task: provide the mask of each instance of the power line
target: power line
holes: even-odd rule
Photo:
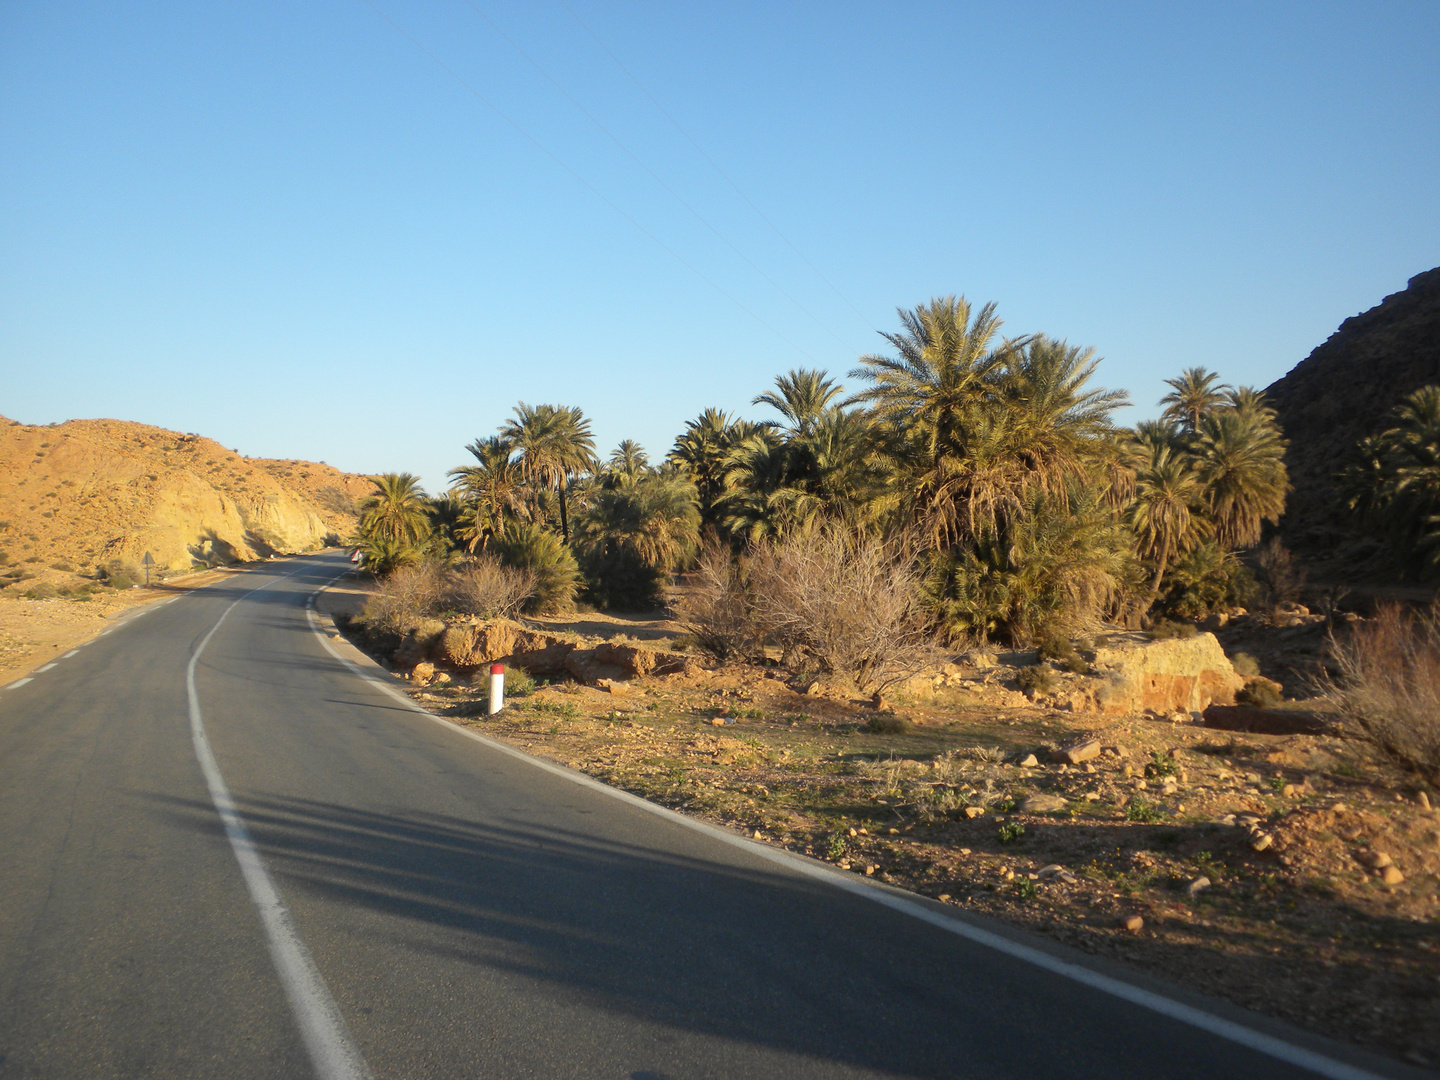
[[[371,0],[364,0],[367,6],[476,98],[590,192],[664,251],[760,325],[818,366],[819,362],[804,349],[747,307],[742,302],[697,268],[605,195],[537,138],[486,97],[481,92],[417,39],[387,15]]]
[[[559,0],[568,12],[657,109],[710,165],[730,187],[801,260],[873,331],[880,333],[862,312],[807,258],[689,134],[600,38],[590,26],[581,19],[566,0]]]
[[[663,189],[733,252],[792,304],[847,350],[852,346],[786,290],[724,235],[691,204],[671,187],[581,103],[573,96],[537,61],[532,57],[472,0],[466,0],[467,4],[481,18],[597,128]]]

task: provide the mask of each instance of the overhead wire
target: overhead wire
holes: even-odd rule
[[[678,262],[764,328],[818,366],[819,362],[809,352],[762,318],[716,282],[696,267],[599,190],[575,169],[489,99],[420,41],[392,19],[371,0],[363,0],[368,7],[471,94],[611,209]]]
[[[831,282],[751,199],[706,151],[698,144],[675,118],[651,93],[585,21],[576,13],[567,0],[559,0],[574,19],[681,135],[707,162],[726,183],[816,276],[873,331],[880,332],[849,298]]]
[[[528,53],[472,0],[466,0],[467,5],[498,34],[599,130],[697,220],[788,301],[830,335],[843,347],[850,349],[851,345],[786,290],[723,234],[688,201],[676,191],[640,158],[617,136],[554,78],[549,71]]]

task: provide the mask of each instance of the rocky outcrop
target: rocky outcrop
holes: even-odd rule
[[[1404,291],[1386,297],[1378,306],[1344,321],[1336,332],[1284,377],[1266,389],[1288,443],[1285,460],[1292,487],[1281,529],[1288,545],[1316,551],[1346,538],[1352,532],[1335,491],[1333,476],[1348,460],[1360,438],[1385,429],[1388,415],[1405,396],[1424,385],[1440,383],[1440,267],[1412,277]]]
[[[1245,681],[1236,673],[1213,633],[1199,633],[1192,637],[1154,640],[1144,633],[1111,634],[1097,641],[1092,664],[1103,683],[1095,690],[1096,703],[1100,712],[1116,715],[1131,715],[1147,712],[1164,714],[1201,712],[1213,703],[1232,704]]]
[[[425,660],[460,670],[497,662],[523,669],[533,676],[555,679],[569,679],[596,687],[644,676],[689,673],[695,668],[694,660],[682,654],[658,651],[634,645],[603,642],[592,647],[582,647],[576,642],[530,630],[511,620],[468,618],[441,624],[429,624],[409,633],[393,657],[399,666],[412,667]]]

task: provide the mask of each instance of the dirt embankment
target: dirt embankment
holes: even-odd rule
[[[138,565],[148,551],[157,568],[175,571],[265,557],[272,553],[311,550],[354,531],[356,499],[369,490],[369,481],[321,463],[245,458],[207,438],[124,421],[82,420],[35,427],[0,417],[0,567],[13,582],[7,589],[22,592],[45,580],[61,586],[74,583],[67,576],[117,559]]]
[[[892,712],[840,693],[806,693],[775,666],[713,665],[697,656],[683,671],[588,686],[566,681],[518,692],[498,716],[485,716],[488,672],[420,668],[395,675],[425,709],[659,803],[963,909],[997,918],[1331,1036],[1348,1038],[1395,1057],[1432,1066],[1440,1063],[1440,821],[1427,792],[1334,734],[1267,735],[1214,730],[1174,716],[1114,715],[1037,706],[1016,693],[1003,708],[958,685],[894,699]],[[531,627],[588,649],[603,641],[670,652],[685,647],[681,626],[662,618],[627,620],[591,613]],[[326,600],[339,614],[358,612],[366,590],[354,584]],[[1313,700],[1284,706],[1315,711]]]

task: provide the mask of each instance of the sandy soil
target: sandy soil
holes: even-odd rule
[[[177,578],[160,585],[122,590],[101,590],[86,600],[61,599],[33,600],[0,594],[0,685],[7,684],[67,650],[95,637],[115,619],[137,607],[163,600],[233,575],[234,571],[211,571]]]

